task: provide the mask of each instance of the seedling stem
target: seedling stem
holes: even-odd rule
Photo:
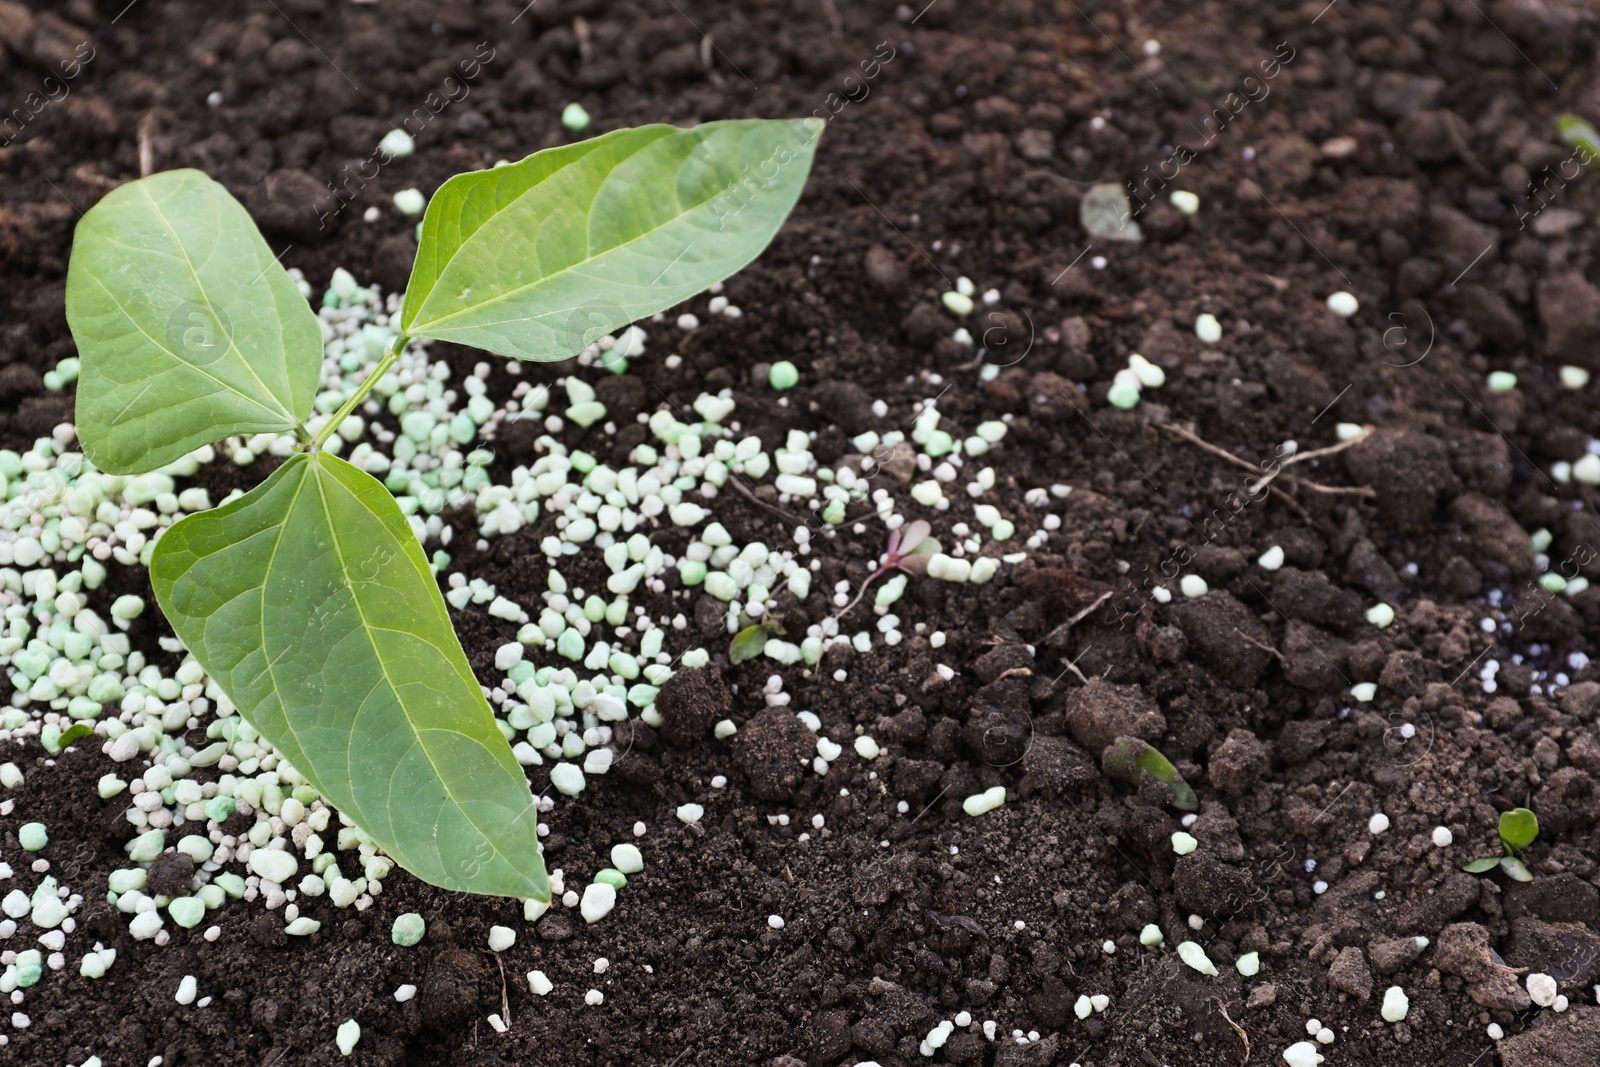
[[[365,379],[346,403],[332,415],[327,424],[308,442],[307,451],[312,452],[318,450],[337,429],[340,424],[364,401],[376,384],[392,367],[399,357],[409,339],[405,334],[397,334],[390,343],[382,359],[371,374]],[[297,427],[297,431],[304,432],[302,428]]]

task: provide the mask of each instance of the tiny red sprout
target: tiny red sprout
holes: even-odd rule
[[[880,566],[867,577],[854,599],[833,618],[840,619],[856,606],[872,583],[891,570],[898,570],[911,575],[920,576],[925,574],[931,554],[939,549],[936,543],[930,540],[931,526],[926,520],[917,520],[890,532],[886,551],[881,558]]]

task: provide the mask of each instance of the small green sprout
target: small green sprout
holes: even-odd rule
[[[1514,880],[1527,883],[1534,877],[1524,863],[1515,853],[1531,844],[1538,837],[1539,829],[1537,817],[1532,810],[1520,807],[1501,814],[1497,829],[1506,855],[1475,858],[1463,867],[1464,871],[1477,874],[1486,873],[1498,867]]]
[[[1579,148],[1588,152],[1591,158],[1600,157],[1600,131],[1581,117],[1569,113],[1558,116],[1556,123],[1558,132],[1563,141],[1575,148]]]
[[[1172,763],[1159,751],[1142,740],[1131,736],[1118,736],[1102,753],[1102,768],[1108,776],[1138,788],[1147,775],[1169,787],[1172,794],[1171,805],[1180,810],[1193,811],[1199,808],[1198,797]]]
[[[783,636],[786,632],[780,621],[771,616],[758,623],[749,625],[739,631],[730,643],[729,654],[730,662],[736,666],[761,654],[771,636]]]

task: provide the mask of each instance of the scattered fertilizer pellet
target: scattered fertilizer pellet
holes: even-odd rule
[[[685,824],[697,823],[704,815],[704,807],[693,802],[680,805],[675,811],[676,817]]]
[[[785,920],[779,915],[774,914],[768,916],[767,925],[774,930],[782,930],[785,925]]]
[[[1214,344],[1220,340],[1223,333],[1221,325],[1215,316],[1209,313],[1204,313],[1197,317],[1194,326],[1194,332],[1199,340],[1207,344]]]
[[[186,1006],[193,1004],[198,994],[197,979],[191,975],[185,975],[181,980],[174,998],[178,1004]]]
[[[1291,1067],[1315,1067],[1323,1062],[1324,1058],[1313,1042],[1301,1041],[1290,1045],[1282,1054],[1283,1060]]]
[[[1385,603],[1380,603],[1368,609],[1365,614],[1367,622],[1380,629],[1386,628],[1394,622],[1395,614],[1393,607]]]
[[[385,134],[378,144],[378,149],[393,159],[400,159],[408,157],[415,152],[415,141],[407,131],[396,127]]]
[[[1164,936],[1159,926],[1152,923],[1144,926],[1141,930],[1139,936],[1140,943],[1148,947],[1158,945],[1164,940]]]
[[[1391,821],[1385,813],[1379,812],[1370,817],[1368,826],[1370,834],[1377,835],[1385,833],[1391,827]]]
[[[1200,576],[1196,574],[1190,574],[1185,576],[1180,580],[1179,587],[1184,597],[1193,598],[1203,597],[1210,590],[1207,582]]]
[[[1191,941],[1184,941],[1177,948],[1177,952],[1181,960],[1189,967],[1204,974],[1215,977],[1219,972],[1207,955],[1201,945]]]
[[[854,748],[857,754],[863,759],[869,761],[876,760],[881,753],[880,745],[871,737],[864,734],[856,738],[854,742]]]
[[[1335,425],[1335,434],[1338,440],[1342,442],[1352,440],[1360,436],[1363,432],[1363,428],[1359,424],[1340,422]]]
[[[394,944],[404,947],[414,946],[424,938],[426,931],[426,923],[422,916],[416,913],[404,913],[395,918],[391,931],[391,939]]]
[[[1260,972],[1260,958],[1258,952],[1249,952],[1239,957],[1235,965],[1239,974],[1245,977],[1252,977]]]
[[[1314,1036],[1316,1041],[1320,1044],[1326,1045],[1332,1043],[1336,1040],[1336,1036],[1334,1032],[1331,1028],[1325,1026],[1320,1028]]]
[[[1447,827],[1442,825],[1435,828],[1432,833],[1432,839],[1433,843],[1436,847],[1443,848],[1449,847],[1454,840],[1452,831]]]
[[[534,994],[540,996],[548,995],[553,989],[553,984],[542,970],[531,970],[526,976],[530,991]]]
[[[1187,855],[1195,851],[1198,846],[1197,840],[1187,832],[1179,831],[1171,834],[1171,844],[1174,852],[1179,856]]]
[[[774,390],[785,391],[794,387],[799,382],[799,371],[791,361],[781,360],[772,364],[769,373],[769,383]]]
[[[1363,682],[1351,686],[1349,692],[1356,701],[1364,703],[1369,702],[1375,697],[1377,688],[1375,683]]]
[[[1504,1038],[1504,1030],[1499,1024],[1491,1022],[1486,1029],[1487,1035],[1493,1040],[1498,1041]]]
[[[623,843],[615,846],[611,849],[610,856],[613,867],[622,873],[628,875],[639,873],[644,869],[644,861],[638,847],[630,843]]]
[[[1385,1022],[1396,1023],[1405,1019],[1409,1010],[1409,1000],[1403,989],[1399,986],[1390,986],[1384,993],[1380,1013]]]
[[[581,104],[574,102],[566,105],[561,114],[561,123],[568,130],[576,133],[586,130],[591,122],[591,117]]]
[[[342,1056],[350,1056],[361,1037],[361,1026],[353,1019],[349,1019],[338,1027],[336,1034],[336,1044]]]
[[[1281,546],[1274,545],[1265,551],[1257,560],[1258,564],[1265,570],[1270,572],[1279,570],[1285,562],[1285,552]]]
[[[1114,940],[1108,939],[1102,943],[1102,950],[1105,955],[1114,955],[1116,952],[1116,944]]]
[[[617,894],[615,887],[604,883],[592,883],[584,888],[579,906],[580,913],[586,922],[590,924],[597,922],[611,912],[615,905]]]
[[[1359,309],[1359,302],[1354,295],[1346,291],[1337,291],[1326,298],[1326,306],[1336,314],[1345,318],[1353,316]]]
[[[38,852],[45,848],[49,841],[46,826],[39,822],[28,822],[19,827],[16,832],[18,843],[24,850],[31,852]]]
[[[1176,190],[1169,195],[1169,203],[1182,214],[1192,216],[1198,212],[1200,205],[1200,199],[1198,195],[1190,191],[1184,190]]]
[[[1540,972],[1529,973],[1526,979],[1526,987],[1529,995],[1533,1002],[1542,1007],[1548,1007],[1554,1004],[1558,991],[1556,980],[1550,975]]]
[[[995,786],[982,793],[967,797],[963,802],[963,809],[969,816],[976,817],[997,809],[1006,802],[1006,789],[1002,786]]]
[[[491,927],[488,936],[488,946],[491,952],[503,952],[509,950],[516,942],[516,932],[510,928],[496,925]]]
[[[1588,385],[1592,374],[1585,368],[1573,365],[1563,365],[1558,372],[1559,379],[1563,387],[1569,390],[1579,390]]]
[[[413,984],[408,983],[398,986],[393,995],[394,1000],[399,1003],[406,1003],[413,999],[416,995],[418,991],[418,987]]]
[[[1487,376],[1486,383],[1489,390],[1493,392],[1508,392],[1516,388],[1518,380],[1516,375],[1510,372],[1502,371],[1494,371]]]
[[[426,199],[423,193],[415,188],[409,188],[397,192],[392,196],[392,201],[396,209],[406,216],[413,217],[422,213],[426,206]]]
[[[585,1003],[589,1006],[598,1006],[604,1003],[604,995],[600,990],[591,988],[585,995]]]
[[[608,958],[604,957],[598,957],[593,964],[593,973],[598,975],[607,973],[610,967],[610,962]]]

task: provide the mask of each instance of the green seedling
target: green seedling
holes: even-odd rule
[[[894,570],[915,576],[926,575],[931,558],[941,550],[938,542],[930,538],[931,526],[924,520],[916,520],[890,532],[885,553],[878,568],[867,577],[856,597],[833,618],[841,618],[852,610],[878,578]]]
[[[1169,787],[1172,795],[1171,804],[1178,809],[1188,811],[1198,810],[1198,797],[1172,763],[1159,751],[1142,740],[1131,736],[1119,736],[1102,752],[1102,769],[1108,776],[1138,788],[1147,775]]]
[[[1498,825],[1498,831],[1505,855],[1497,857],[1479,857],[1464,865],[1463,870],[1469,873],[1485,873],[1498,867],[1514,880],[1527,883],[1534,877],[1523,861],[1516,856],[1516,852],[1527,847],[1537,838],[1539,832],[1538,821],[1534,812],[1526,808],[1517,808],[1501,814]]]
[[[787,633],[779,620],[769,617],[759,623],[747,626],[740,630],[731,641],[729,649],[729,658],[731,663],[736,665],[759,656],[764,649],[771,636],[783,636]]]
[[[1562,114],[1557,119],[1557,130],[1563,141],[1574,148],[1580,148],[1587,152],[1591,158],[1600,157],[1600,132],[1588,122],[1575,114]]]
[[[223,187],[195,169],[165,172],[119,187],[88,212],[76,228],[65,306],[82,361],[76,420],[85,457],[103,472],[128,475],[151,471],[225,436],[269,432],[294,434],[296,450],[266,481],[238,499],[172,524],[155,546],[150,565],[153,592],[175,632],[242,714],[314,787],[409,872],[444,889],[549,900],[549,887],[538,844],[535,801],[461,648],[433,573],[396,500],[381,483],[323,447],[415,338],[446,340],[527,361],[567,358],[631,321],[665,310],[748,265],[766,247],[798,200],[817,144],[819,121],[718,121],[687,130],[661,125],[623,130],[445,181],[427,208],[395,341],[335,414],[312,418],[323,357],[321,326],[241,205]]]

